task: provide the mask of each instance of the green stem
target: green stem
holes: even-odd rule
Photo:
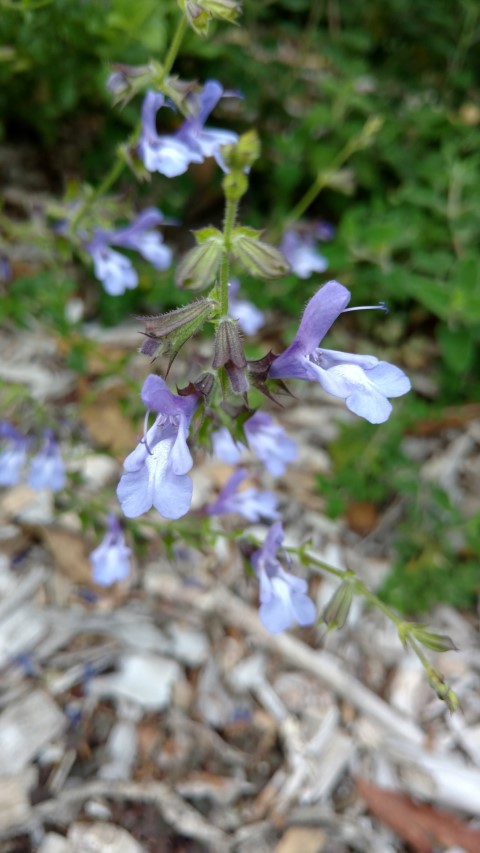
[[[351,576],[351,573],[345,570],[335,568],[307,552],[299,552],[299,549],[294,547],[285,547],[285,551],[290,552],[298,556],[301,560],[303,564],[325,572],[336,577],[343,579],[347,576]]]
[[[93,193],[93,200],[107,192],[120,176],[125,166],[125,161],[117,155],[117,159],[114,163],[109,171]]]
[[[331,173],[336,171],[348,160],[352,153],[357,149],[358,143],[358,137],[349,141],[334,159],[328,169],[319,172],[315,180],[309,189],[293,209],[287,219],[287,224],[291,225],[303,215],[320,193],[328,184]]]
[[[89,195],[78,209],[76,213],[72,218],[70,228],[71,232],[75,233],[84,217],[96,200],[98,198],[108,191],[120,176],[126,164],[124,160],[117,154],[117,158],[101,182]]]
[[[230,266],[230,254],[232,233],[235,225],[238,208],[238,200],[226,197],[223,234],[224,242],[224,250],[223,257],[220,269],[219,285],[220,295],[220,316],[226,316],[228,313],[228,307],[229,301],[228,290]]]
[[[182,15],[171,43],[163,65],[163,80],[167,77],[171,70],[177,57],[183,38],[187,29],[187,20],[184,14]]]
[[[400,626],[404,624],[403,620],[377,596],[366,587],[362,581],[357,580],[355,584],[355,591],[367,600],[379,610],[391,621],[399,628]]]
[[[412,650],[416,655],[420,661],[428,677],[435,672],[423,652],[420,648],[417,643],[411,635],[408,635],[407,640],[408,644]]]
[[[304,558],[311,568],[317,568],[330,574],[340,578],[351,577],[352,579],[354,593],[361,596],[368,601],[386,616],[389,620],[395,624],[400,640],[404,646],[409,646],[421,663],[429,680],[433,679],[436,675],[435,671],[430,664],[427,658],[415,640],[407,623],[402,619],[376,595],[368,589],[362,581],[356,577],[353,572],[336,569],[309,554],[303,554]],[[285,549],[301,556],[298,548]]]

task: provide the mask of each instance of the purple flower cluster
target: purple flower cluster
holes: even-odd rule
[[[274,476],[282,476],[287,465],[296,459],[298,452],[296,444],[274,420],[266,413],[258,411],[244,423],[245,436],[250,449],[264,465],[267,470]],[[215,455],[229,464],[235,465],[239,463],[246,448],[241,442],[235,442],[227,428],[223,427],[212,435],[212,444]]]
[[[124,580],[129,575],[131,566],[130,560],[132,551],[126,544],[124,535],[119,522],[114,514],[110,513],[108,520],[106,535],[100,544],[90,555],[90,561],[92,568],[92,575],[94,582],[102,586],[109,586],[118,581]]]
[[[136,251],[157,269],[163,271],[171,265],[172,257],[172,250],[164,244],[162,235],[154,227],[167,221],[160,210],[152,207],[141,212],[129,226],[114,230],[97,229],[85,248],[93,259],[95,276],[101,281],[106,292],[111,296],[122,295],[126,290],[136,288],[138,283],[138,275],[129,258],[110,247],[115,246]]]
[[[43,444],[38,453],[31,457],[26,476],[27,482],[35,489],[50,488],[53,492],[62,489],[65,483],[65,467],[59,451],[58,445],[51,430],[45,430]],[[13,486],[21,481],[27,461],[31,440],[23,435],[14,427],[7,422],[0,422],[0,438],[4,440],[6,446],[0,453],[0,486]]]
[[[290,628],[293,623],[297,623],[303,627],[315,623],[316,615],[314,603],[307,594],[308,588],[307,582],[285,571],[278,559],[277,554],[282,545],[284,537],[283,529],[280,522],[275,522],[269,530],[263,546],[253,554],[251,560],[260,584],[260,618],[265,628],[271,633],[278,633]]]
[[[280,517],[277,508],[277,499],[274,493],[267,491],[261,491],[253,487],[248,487],[239,491],[240,486],[248,476],[248,472],[240,468],[232,474],[215,501],[208,505],[205,509],[206,514],[211,515],[239,514],[251,522],[268,521],[274,521]]]
[[[147,425],[149,411],[158,413],[154,423],[145,433],[144,437],[137,447],[124,461],[124,471],[117,489],[117,495],[126,517],[136,517],[146,512],[154,506],[165,519],[177,519],[187,513],[190,507],[192,495],[192,481],[188,475],[193,463],[187,443],[190,422],[198,404],[197,394],[180,397],[170,392],[163,380],[159,376],[149,375],[143,385],[142,399],[148,410],[145,421]]]
[[[410,381],[401,369],[373,356],[345,353],[318,347],[319,343],[337,318],[345,309],[350,299],[350,292],[336,281],[328,281],[308,302],[298,330],[291,344],[273,363],[269,372],[269,377],[281,379],[293,378],[318,382],[326,392],[345,400],[348,409],[373,424],[381,423],[387,420],[392,410],[388,397],[400,397],[411,389]]]
[[[165,96],[161,93],[148,91],[144,100],[142,110],[142,129],[137,152],[149,172],[158,172],[170,178],[184,173],[191,163],[201,163],[206,158],[213,156],[222,170],[227,171],[221,152],[222,146],[236,143],[238,139],[236,132],[204,127],[206,121],[211,112],[224,94],[224,90],[220,83],[212,80],[207,82],[199,94],[192,94],[189,101],[190,115],[174,134],[162,135],[158,134],[156,126],[156,118],[158,110],[166,105]]]

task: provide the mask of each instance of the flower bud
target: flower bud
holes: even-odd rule
[[[444,701],[448,709],[452,713],[458,710],[460,706],[460,702],[458,697],[445,681],[443,675],[434,669],[430,669],[427,673],[427,677],[430,685],[437,695],[440,700]]]
[[[222,182],[222,187],[226,200],[231,201],[239,201],[248,190],[248,180],[242,171],[235,169],[226,174]]]
[[[238,368],[231,363],[227,363],[225,367],[229,380],[232,391],[237,394],[244,394],[248,391],[249,385],[246,373],[244,369]]]
[[[173,310],[167,313],[153,316],[137,317],[144,322],[145,328],[145,334],[149,337],[159,339],[168,335],[182,327],[199,318],[205,320],[212,314],[216,304],[213,300],[205,299],[199,299],[190,304]]]
[[[353,194],[355,190],[355,176],[353,170],[347,167],[340,169],[331,171],[327,170],[321,175],[325,186],[348,196]]]
[[[351,582],[346,579],[336,590],[330,601],[325,608],[323,615],[323,620],[327,625],[329,631],[338,628],[343,628],[347,619],[353,599],[353,586]]]
[[[196,33],[201,36],[204,36],[208,34],[208,29],[211,16],[207,11],[203,9],[201,4],[195,0],[178,0],[178,5],[185,15],[189,24]]]
[[[425,626],[421,625],[417,625],[411,627],[411,632],[416,640],[426,648],[436,652],[444,652],[458,649],[452,639],[447,635],[436,634],[427,630]]]
[[[214,282],[221,262],[224,250],[222,233],[216,229],[210,228],[197,232],[196,238],[199,245],[187,253],[178,266],[175,278],[177,286],[184,289],[199,290]]]
[[[129,83],[128,78],[123,71],[118,70],[112,72],[107,79],[106,84],[105,84],[108,91],[116,96],[125,94],[129,89]]]
[[[178,0],[178,4],[184,13],[190,25],[196,33],[202,36],[207,36],[210,19],[214,18],[228,21],[234,23],[241,11],[241,3],[236,0]]]
[[[222,154],[223,160],[229,170],[236,171],[248,171],[260,155],[260,143],[256,130],[252,130],[241,135],[236,143],[227,145],[222,147]]]
[[[248,381],[245,369],[247,365],[242,343],[236,322],[228,318],[225,318],[220,321],[215,340],[214,356],[212,366],[216,369],[225,368],[229,378],[232,389],[235,393],[245,393],[248,389]]]
[[[209,398],[213,390],[215,382],[215,378],[212,373],[204,372],[194,380],[193,385],[195,389],[196,393],[207,399]]]
[[[235,255],[251,275],[269,279],[281,277],[290,271],[290,266],[281,251],[259,239],[260,232],[253,229],[242,227],[235,229],[232,239],[232,247]]]
[[[112,70],[106,82],[106,88],[114,97],[114,104],[121,103],[124,105],[140,91],[146,87],[151,79],[151,71],[149,66],[131,66],[124,64],[118,63],[112,65]]]
[[[369,117],[357,138],[357,147],[360,148],[367,147],[370,145],[381,129],[384,123],[384,118],[379,115],[374,115]]]
[[[236,0],[199,0],[200,5],[214,18],[225,20],[229,22],[235,22],[235,21],[241,12],[241,3]]]
[[[238,329],[238,325],[235,321],[228,318],[223,318],[219,324],[215,340],[214,356],[212,366],[216,369],[223,367],[230,362],[238,368],[245,368],[247,363]]]
[[[166,314],[142,318],[145,325],[145,332],[146,338],[139,351],[143,354],[154,357],[157,353],[169,356],[168,372],[173,361],[184,343],[197,332],[214,313],[218,304],[212,300],[201,299],[191,304],[174,310]]]

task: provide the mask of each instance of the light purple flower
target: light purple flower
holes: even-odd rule
[[[230,465],[236,465],[240,460],[243,453],[246,449],[242,443],[234,440],[229,430],[225,427],[222,427],[212,434],[212,448],[214,455],[224,462]]]
[[[143,385],[142,399],[147,408],[158,413],[157,418],[135,450],[124,461],[124,471],[117,489],[117,495],[126,517],[136,517],[147,512],[153,505],[164,518],[176,519],[187,513],[190,507],[192,495],[192,482],[187,473],[193,464],[187,441],[190,422],[198,402],[197,395],[180,397],[170,392],[163,380],[159,376],[149,375]]]
[[[232,317],[237,320],[240,328],[246,335],[254,335],[264,325],[265,321],[263,312],[252,303],[244,299],[238,298],[239,286],[239,281],[233,278],[230,283],[229,298],[229,312]]]
[[[217,81],[208,81],[199,95],[190,96],[191,114],[173,135],[159,135],[156,128],[156,116],[159,109],[165,105],[165,98],[161,93],[147,92],[142,109],[142,129],[138,149],[138,153],[148,171],[156,171],[169,177],[174,177],[185,172],[191,163],[201,163],[205,158],[213,156],[222,169],[227,171],[221,155],[221,146],[237,142],[238,136],[234,132],[204,127],[206,120],[224,93],[223,87]]]
[[[166,222],[165,218],[160,210],[152,207],[144,210],[135,218],[131,224],[123,228],[110,232],[105,232],[106,242],[113,245],[118,246],[136,251],[157,269],[163,271],[171,265],[172,259],[172,250],[164,244],[162,234],[154,229],[156,225]],[[170,219],[169,224],[173,224]]]
[[[317,251],[315,241],[311,235],[302,235],[293,230],[288,229],[284,234],[280,249],[287,260],[290,264],[292,271],[299,277],[303,279],[310,277],[313,272],[324,272],[328,266],[328,261],[321,253]]]
[[[131,555],[131,549],[127,547],[122,529],[118,520],[112,512],[109,516],[106,535],[100,544],[90,555],[90,561],[92,568],[92,575],[94,582],[102,586],[109,586],[128,577],[131,567],[130,559]]]
[[[11,265],[7,257],[0,257],[0,281],[3,285],[11,281],[13,276]]]
[[[249,487],[241,491],[236,490],[249,474],[243,469],[237,469],[231,476],[219,494],[216,500],[205,508],[205,512],[209,515],[221,515],[233,513],[238,513],[252,522],[257,522],[261,520],[274,520],[280,517],[276,508],[277,504],[277,498],[273,493],[266,491],[260,491],[254,487]]]
[[[0,486],[11,486],[15,485],[20,481],[25,463],[29,440],[20,433],[9,423],[5,421],[0,423],[0,438],[5,439],[7,443],[5,448],[0,453]]]
[[[277,553],[282,545],[284,536],[281,522],[276,522],[269,530],[263,546],[253,554],[251,560],[260,583],[260,609],[259,614],[263,625],[270,633],[279,633],[289,628],[295,622],[302,626],[306,626],[315,623],[316,613],[314,603],[307,594],[308,588],[307,582],[285,571],[277,558]]]
[[[317,347],[337,317],[345,310],[350,298],[350,292],[336,281],[329,281],[308,302],[295,338],[288,348],[274,361],[269,372],[270,377],[283,379],[294,378],[318,382],[326,392],[344,399],[348,409],[373,424],[381,423],[387,420],[392,410],[388,398],[401,396],[409,391],[411,386],[408,378],[398,367],[379,360],[375,356],[349,354]]]
[[[330,223],[326,221],[318,221],[313,227],[312,232],[315,237],[322,241],[328,241],[332,240],[335,234],[335,227]]]
[[[136,251],[159,270],[165,270],[170,266],[172,259],[172,252],[163,242],[163,237],[158,231],[154,230],[155,226],[167,221],[160,210],[152,207],[141,212],[128,226],[114,230],[96,229],[92,239],[85,247],[92,257],[95,275],[102,283],[107,293],[113,296],[122,294],[128,289],[135,289],[138,284],[138,276],[129,258],[111,248],[111,244]]]
[[[147,170],[151,172],[158,172],[168,177],[174,177],[184,173],[192,162],[200,163],[204,159],[198,150],[192,151],[183,141],[179,139],[177,134],[169,135],[159,135],[156,126],[156,116],[159,109],[165,105],[165,98],[163,94],[149,90],[146,95],[142,107],[142,129],[137,151]]]
[[[296,444],[285,432],[282,427],[278,424],[266,413],[258,411],[244,424],[244,431],[250,448],[273,476],[282,476],[287,466],[297,458],[298,452]]]
[[[265,466],[273,476],[282,476],[287,465],[296,459],[298,452],[296,444],[285,432],[281,426],[274,421],[272,417],[265,413],[258,411],[244,423],[244,430],[249,448]],[[212,448],[215,455],[228,464],[235,465],[239,463],[246,448],[243,442],[235,441],[226,427],[222,427],[212,434]]]
[[[45,439],[42,449],[31,460],[27,479],[30,485],[36,489],[48,488],[54,491],[58,491],[64,487],[66,478],[65,473],[65,466],[59,451],[58,445],[52,432],[48,429],[45,433]]]
[[[183,124],[178,132],[178,137],[192,150],[199,150],[204,158],[214,157],[223,171],[228,171],[221,155],[221,147],[230,144],[235,144],[238,140],[238,135],[232,131],[204,127],[206,120],[224,94],[224,89],[218,81],[211,80],[206,82],[201,92],[191,96],[191,115]]]
[[[112,249],[100,237],[94,237],[92,241],[85,247],[91,256],[94,264],[94,273],[97,279],[102,282],[105,291],[112,296],[122,295],[127,289],[136,289],[138,282],[138,276],[130,260],[124,255]]]

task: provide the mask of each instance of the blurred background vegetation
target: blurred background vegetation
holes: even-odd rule
[[[390,602],[408,612],[423,610],[440,599],[462,607],[472,606],[479,591],[480,516],[462,517],[448,493],[418,480],[418,464],[403,452],[403,438],[441,428],[453,411],[458,418],[480,399],[480,5],[477,0],[419,0],[408,9],[404,0],[371,0],[367,3],[332,0],[245,0],[242,26],[215,26],[206,40],[188,34],[175,71],[189,80],[215,78],[244,97],[223,102],[213,123],[243,131],[257,126],[263,149],[241,217],[247,225],[265,227],[278,240],[293,208],[318,178],[324,187],[304,216],[310,220],[326,220],[336,227],[335,239],[321,247],[329,262],[328,277],[337,278],[353,291],[353,305],[387,300],[391,312],[385,320],[371,314],[350,314],[335,344],[348,344],[350,335],[363,349],[397,362],[418,377],[416,394],[402,400],[390,422],[379,428],[362,423],[346,427],[331,448],[335,473],[317,483],[331,517],[347,513],[351,501],[369,501],[381,511],[399,499],[405,506],[395,543],[395,568],[383,592]],[[140,98],[115,110],[105,86],[111,62],[138,64],[164,56],[179,15],[175,0],[23,0],[0,1],[0,145],[17,150],[18,181],[28,190],[41,173],[40,187],[57,196],[85,181],[95,185],[108,170],[115,152],[138,122]],[[4,294],[0,316],[24,323],[28,314],[39,315],[60,332],[65,330],[65,299],[83,287],[95,293],[90,312],[107,324],[115,324],[134,311],[161,310],[180,301],[170,272],[160,277],[145,264],[139,290],[114,299],[100,293],[86,272],[70,263],[26,272],[20,265]],[[208,164],[170,182],[158,176],[142,186],[126,171],[118,185],[136,208],[155,202],[168,215],[181,216],[186,230],[221,219],[220,175]],[[258,283],[246,280],[242,284],[260,306],[284,316],[287,337],[307,298],[319,287],[318,276],[302,283],[292,276],[258,290]]]

